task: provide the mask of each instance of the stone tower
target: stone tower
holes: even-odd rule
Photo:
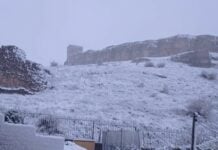
[[[83,53],[83,47],[75,45],[69,45],[67,48],[67,59],[65,63],[65,65],[74,65],[75,63],[74,62],[80,61],[78,60],[79,56]]]

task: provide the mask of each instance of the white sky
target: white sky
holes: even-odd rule
[[[211,34],[218,35],[218,0],[0,0],[0,45],[15,45],[26,51],[28,59],[47,65],[53,60],[63,63],[66,58],[66,47],[70,44],[80,45],[87,49],[100,49],[107,46],[132,41],[140,41],[148,39],[155,39],[170,36],[177,34]]]

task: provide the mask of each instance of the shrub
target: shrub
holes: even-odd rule
[[[213,109],[211,101],[200,99],[198,100],[193,101],[187,106],[188,112],[188,114],[191,114],[196,113],[201,116],[205,118],[206,119],[208,119],[209,118],[212,111],[212,107]]]
[[[52,75],[50,71],[48,69],[44,69],[44,72],[48,74],[48,75]]]
[[[160,92],[165,94],[169,94],[169,89],[167,85],[164,85],[162,90],[160,90]]]
[[[96,65],[97,64],[99,66],[103,65],[103,61],[97,61]]]
[[[139,88],[144,88],[145,87],[144,83],[141,83],[136,86]]]
[[[7,111],[5,114],[5,122],[17,124],[24,124],[24,117],[21,113],[20,111],[16,110],[12,110],[14,109]]]
[[[147,67],[154,67],[154,64],[151,62],[146,62],[144,66]]]
[[[57,67],[58,65],[59,64],[55,61],[52,61],[50,64],[51,67]]]
[[[218,61],[218,57],[214,56],[210,56],[211,59],[215,61]]]
[[[165,67],[165,63],[158,63],[157,66],[159,68],[164,68]]]
[[[140,62],[141,63],[146,62],[151,60],[147,58],[142,58],[144,57],[140,58],[136,58],[131,61],[132,63],[136,63],[137,66]]]
[[[47,133],[45,134],[52,135],[61,134],[62,132],[58,129],[59,125],[59,123],[57,119],[52,116],[46,116],[41,118],[40,118],[37,123],[36,125],[37,127],[37,131],[43,133]]]
[[[157,95],[157,93],[153,93],[149,96],[152,97],[156,97]]]
[[[216,78],[216,74],[214,73],[209,73],[205,71],[202,71],[201,76],[202,77],[209,80],[215,80]]]

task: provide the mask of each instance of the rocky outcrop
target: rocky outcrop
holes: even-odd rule
[[[171,60],[178,62],[186,63],[186,64],[197,67],[208,67],[212,66],[211,60],[209,54],[209,52],[207,51],[190,51],[188,52],[187,52],[180,54],[171,57]]]
[[[46,88],[47,86],[47,82],[46,77],[49,73],[49,71],[44,69],[42,66],[36,63],[26,60],[26,57],[24,51],[15,46],[2,46],[0,49],[0,93],[12,93],[25,94],[29,94],[33,92],[37,92],[42,90]]]
[[[136,58],[143,57],[160,57],[173,55],[189,51],[197,51],[214,52],[218,52],[218,37],[209,35],[189,36],[191,35],[179,35],[171,37],[157,40],[150,40],[139,42],[125,43],[120,45],[112,46],[107,47],[101,50],[95,51],[93,50],[83,51],[82,47],[78,46],[69,46],[67,52],[68,50],[67,60],[64,65],[73,65],[88,64],[92,64],[102,62],[119,61],[132,60]]]

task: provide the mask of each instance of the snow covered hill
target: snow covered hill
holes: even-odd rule
[[[163,57],[161,58],[149,58],[154,63],[154,67],[145,67],[143,63],[136,64],[129,61],[121,62],[116,62],[106,63],[102,65],[89,65],[67,66],[62,66],[49,68],[53,75],[49,80],[53,84],[54,88],[43,91],[34,95],[27,95],[25,96],[13,94],[15,95],[0,94],[0,107],[8,108],[17,108],[32,112],[49,113],[64,116],[69,116],[73,118],[88,119],[95,119],[109,121],[115,121],[123,123],[129,123],[134,122],[138,124],[142,124],[159,128],[168,128],[180,129],[191,125],[191,117],[187,115],[187,106],[192,100],[205,99],[213,102],[213,117],[218,117],[218,79],[214,80],[208,80],[201,77],[202,71],[211,72],[218,74],[218,69],[216,66],[212,68],[199,68],[193,67],[180,63],[172,62],[169,57]],[[165,67],[161,68],[156,66],[160,63],[165,63]]]

